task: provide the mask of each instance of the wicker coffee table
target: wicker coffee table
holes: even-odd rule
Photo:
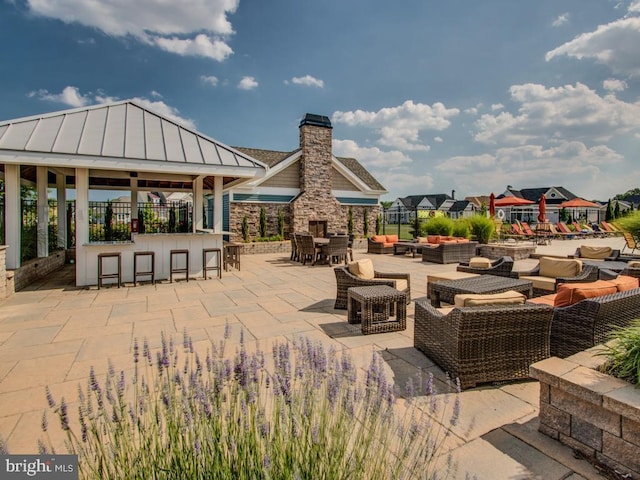
[[[368,334],[381,333],[397,331],[406,329],[406,293],[385,285],[374,286],[352,287],[348,289],[347,309],[348,313],[348,324],[362,323],[362,334]],[[395,318],[391,319],[395,314]]]
[[[523,293],[530,299],[533,295],[533,282],[529,281],[491,275],[480,275],[480,276],[456,280],[439,281],[432,284],[430,289],[431,293],[431,304],[438,309],[443,301],[452,305],[456,294],[483,294],[500,293],[510,290],[514,290]]]

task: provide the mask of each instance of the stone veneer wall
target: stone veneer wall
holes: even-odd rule
[[[490,244],[484,244],[478,246],[478,254],[480,256],[492,259],[497,259],[503,256],[511,256],[515,260],[520,260],[529,258],[533,254],[535,254],[536,249],[535,245],[512,245]]]
[[[291,210],[290,205],[282,204],[252,203],[243,203],[237,202],[231,204],[229,220],[230,240],[236,242],[242,242],[242,219],[246,215],[249,226],[249,239],[260,237],[260,226],[259,221],[261,208],[265,208],[267,220],[267,232],[268,236],[277,235],[278,231],[277,219],[279,210],[282,210],[285,223],[285,238],[288,237],[289,228],[288,227],[291,223]]]
[[[7,293],[7,281],[6,260],[6,253],[7,245],[0,245],[0,298],[5,298],[9,296]]]
[[[640,391],[633,385],[595,370],[606,361],[605,357],[595,355],[603,346],[598,346],[564,359],[553,357],[534,364],[530,368],[531,376],[540,381],[539,431],[580,452],[587,457],[622,473],[627,478],[640,479]]]

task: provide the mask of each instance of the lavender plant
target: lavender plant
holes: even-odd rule
[[[264,351],[249,353],[242,340],[231,358],[225,356],[225,341],[210,344],[204,359],[194,350],[192,341],[185,330],[181,349],[163,334],[161,347],[154,357],[145,339],[141,350],[136,340],[133,351],[134,373],[128,382],[123,371],[117,373],[110,367],[105,381],[100,382],[92,368],[86,388],[79,388],[78,427],[70,427],[68,407],[63,397],[58,404],[47,388],[47,400],[67,437],[67,450],[79,455],[80,479],[122,478],[259,479],[343,479],[446,478],[448,465],[436,466],[442,443],[457,420],[459,409],[457,398],[448,423],[442,419],[447,409],[439,409],[430,375],[422,387],[430,401],[421,403],[414,400],[416,387],[407,401],[397,400],[392,385],[385,378],[382,359],[376,353],[364,375],[359,373],[349,356],[302,337],[291,343],[275,343],[272,348],[273,368],[267,368]],[[41,453],[51,451],[51,444],[40,441]],[[45,413],[42,423],[45,433],[50,428]],[[405,402],[408,408],[398,408],[398,402]]]

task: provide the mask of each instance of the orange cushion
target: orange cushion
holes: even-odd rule
[[[440,244],[457,244],[458,242],[459,241],[452,239],[454,240],[442,240],[441,239]]]
[[[554,307],[562,307],[572,305],[582,300],[595,297],[616,293],[617,291],[616,285],[608,281],[602,280],[588,283],[563,283],[558,286],[557,295],[554,302]]]
[[[388,243],[394,243],[399,241],[398,235],[385,235],[387,244]]]
[[[394,245],[394,243],[384,242],[383,245],[385,248],[388,247],[393,247]]]
[[[372,237],[372,241],[380,243],[384,243],[386,240],[386,236],[384,235],[373,235]]]
[[[441,239],[441,236],[439,235],[428,235],[428,243],[435,244],[439,244]]]
[[[617,291],[620,292],[633,289],[639,288],[639,280],[640,279],[624,275],[620,275],[615,279],[608,281],[612,283],[617,287]]]

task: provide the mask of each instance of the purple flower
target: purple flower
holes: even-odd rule
[[[62,397],[59,409],[59,416],[61,423],[61,427],[64,431],[69,430],[69,421],[67,411],[67,405],[65,401],[64,397]]]
[[[98,391],[100,388],[99,384],[96,377],[94,368],[92,365],[90,368],[89,381],[89,385],[90,389],[94,391]]]
[[[46,446],[42,440],[40,439],[37,440],[38,451],[40,455],[44,455],[48,454],[48,450]],[[7,453],[2,453],[2,449],[0,447],[0,454],[9,454]]]
[[[137,364],[139,360],[139,346],[137,337],[135,338],[134,339],[134,344],[133,349],[134,363],[136,363]]]
[[[48,428],[48,423],[46,413],[46,411],[44,411],[42,415],[41,423],[41,427],[44,432],[46,432]]]
[[[49,386],[46,386],[45,390],[46,392],[46,396],[49,407],[52,408],[56,405],[56,403],[50,390]]]
[[[0,436],[0,455],[9,455],[9,451],[8,450],[5,442],[1,435]]]

